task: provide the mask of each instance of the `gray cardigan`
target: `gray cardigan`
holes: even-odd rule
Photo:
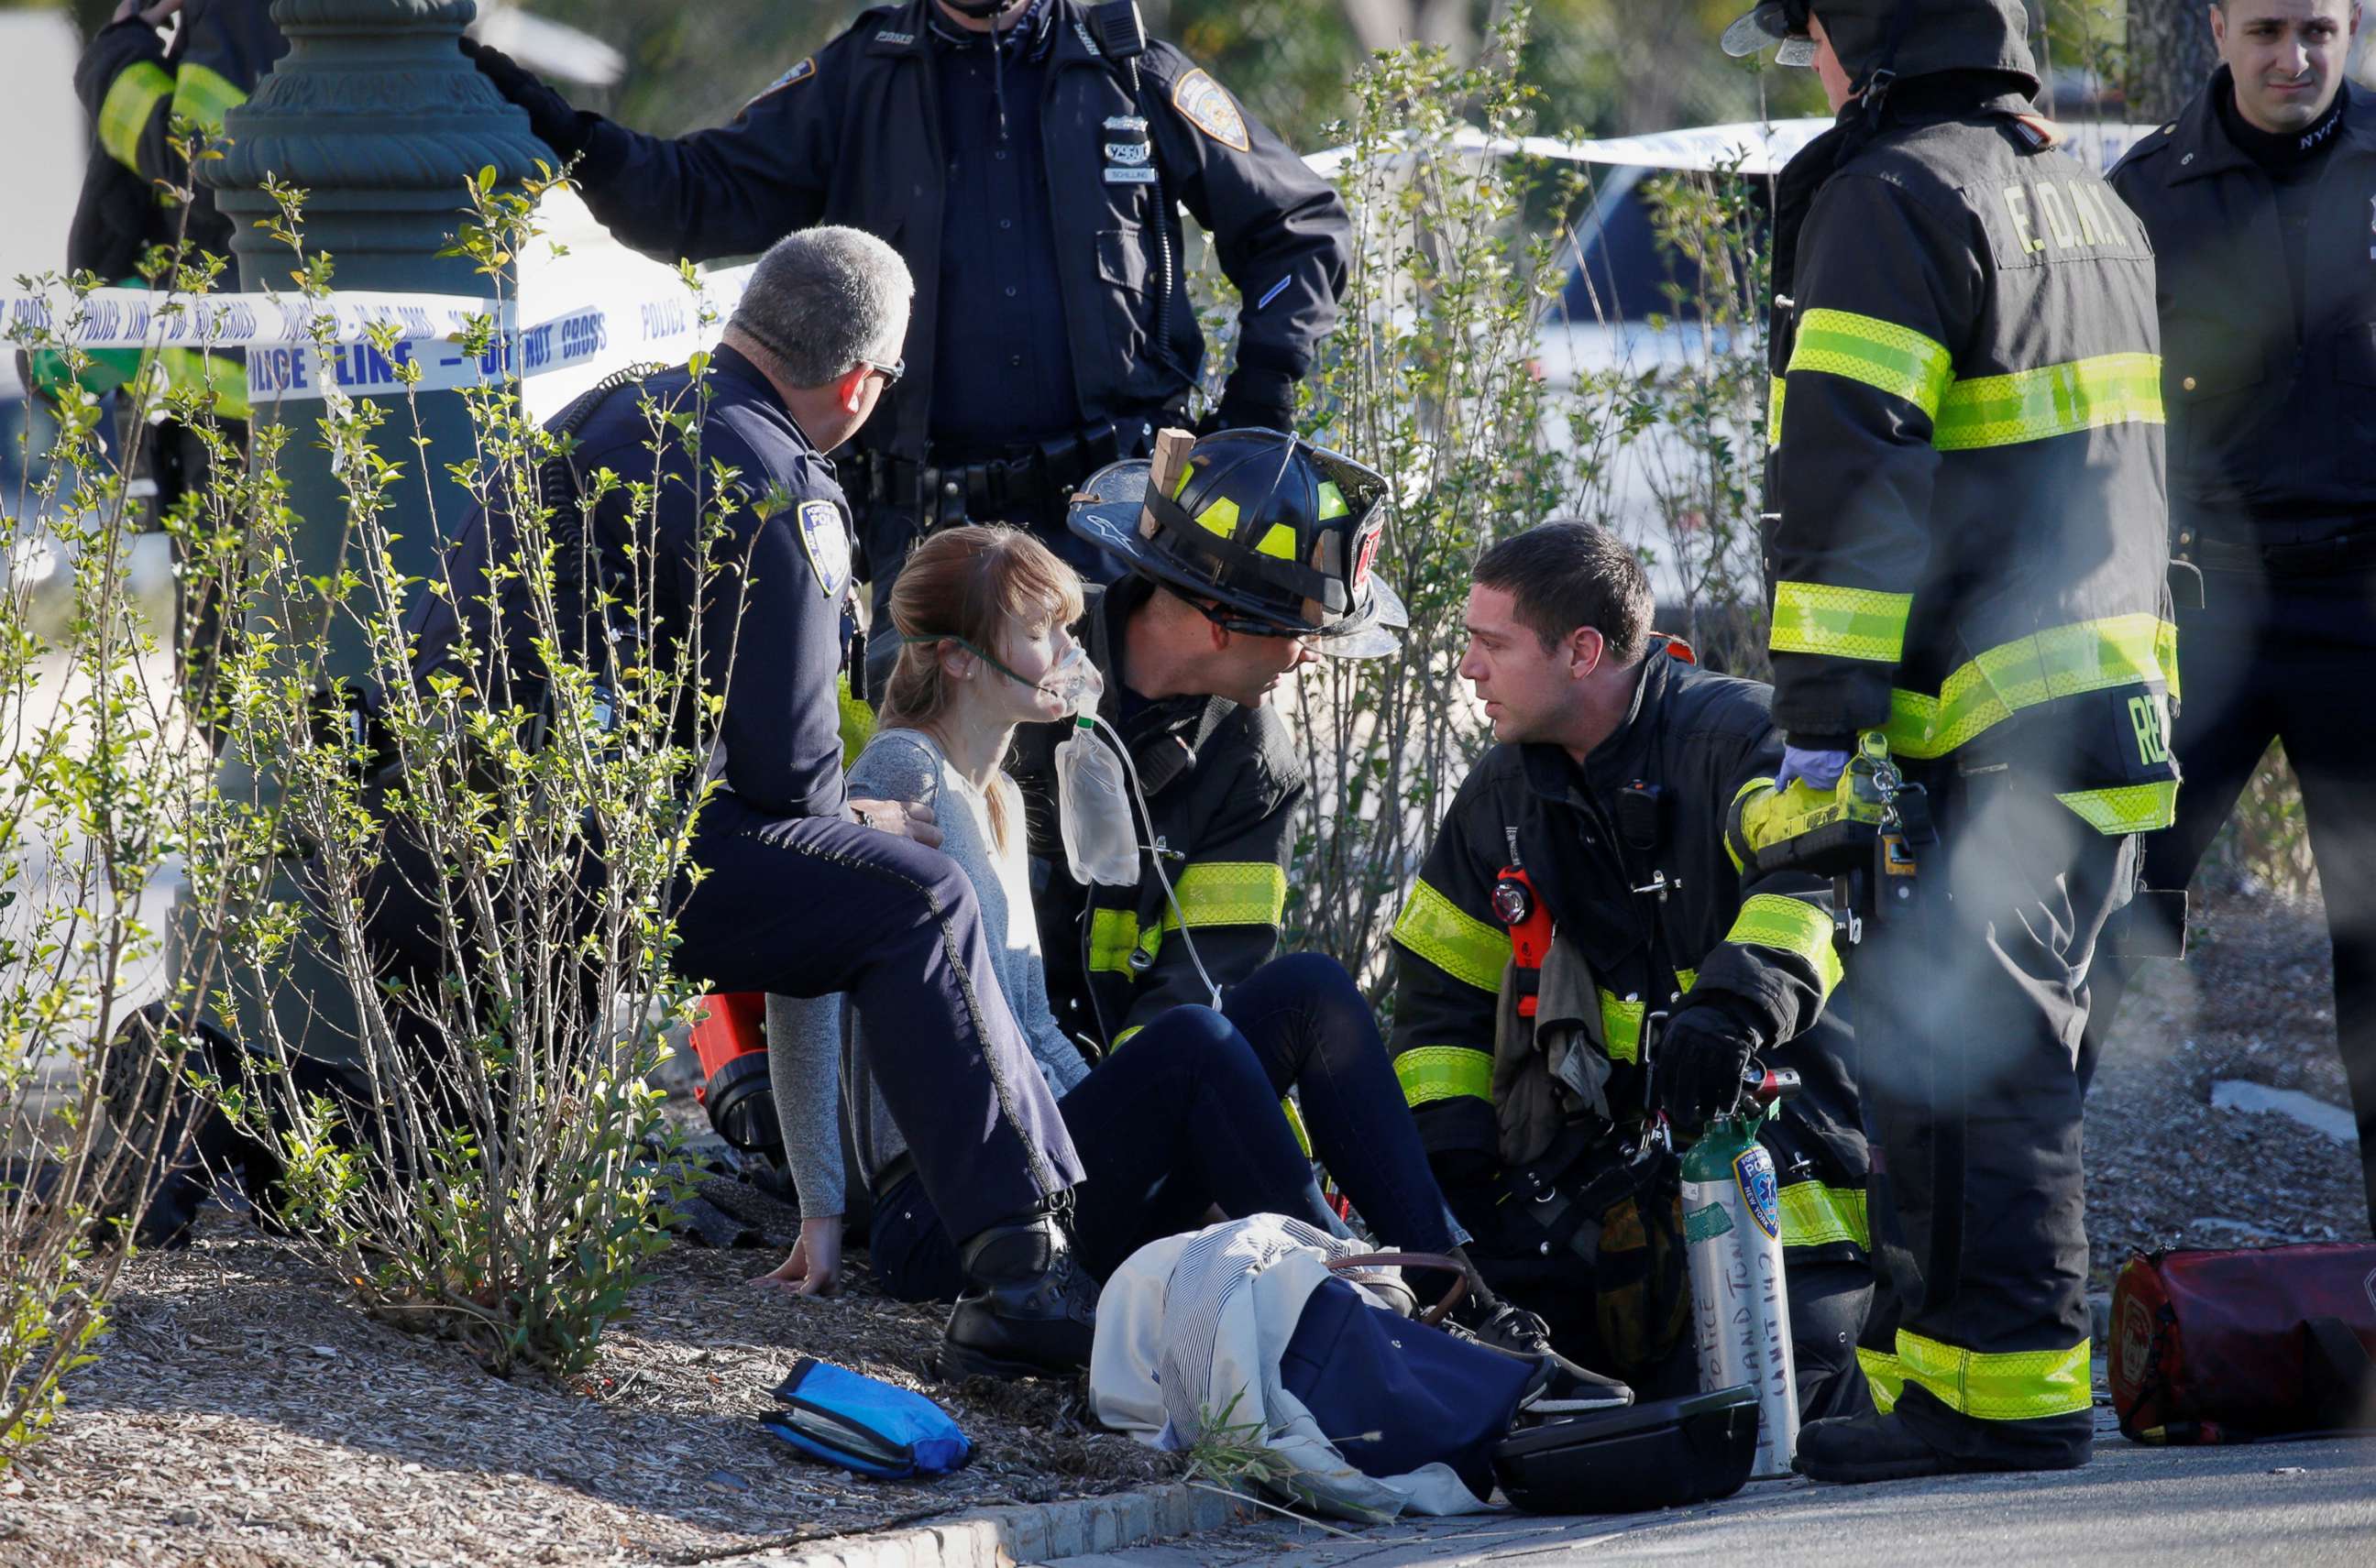
[[[994,786],[1007,792],[1010,841],[1004,854],[993,846],[987,799],[956,772],[932,737],[913,729],[879,730],[848,772],[849,796],[930,805],[944,838],[941,849],[962,867],[976,892],[992,953],[994,976],[1053,1095],[1060,1099],[1087,1075],[1087,1063],[1057,1026],[1049,1004],[1024,847],[1020,794],[1002,775]],[[856,1141],[861,1172],[869,1181],[907,1148],[866,1069],[870,1051],[897,1051],[897,1042],[872,1042],[860,1017],[846,1073],[836,1071],[843,1041],[842,995],[804,1000],[771,994],[767,1001],[766,1026],[773,1091],[803,1218],[839,1215],[845,1205],[840,1113],[847,1089],[864,1079],[864,1095],[851,1097],[861,1134]]]

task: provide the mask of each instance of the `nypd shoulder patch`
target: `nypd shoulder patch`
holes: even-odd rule
[[[743,106],[744,111],[782,90],[802,82],[813,79],[817,74],[815,59],[812,56],[803,59],[780,76],[775,81],[747,101]]]
[[[1182,75],[1172,91],[1172,104],[1180,114],[1211,139],[1240,152],[1250,150],[1248,129],[1242,112],[1227,90],[1201,67]]]
[[[836,599],[849,585],[850,571],[850,539],[838,508],[829,501],[809,500],[799,503],[795,520],[800,540],[825,599]]]

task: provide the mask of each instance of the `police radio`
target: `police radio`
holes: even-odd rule
[[[1087,24],[1099,50],[1109,60],[1131,61],[1145,52],[1148,39],[1137,0],[1106,0],[1087,9]]]

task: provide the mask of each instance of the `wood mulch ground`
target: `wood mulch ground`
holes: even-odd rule
[[[922,1375],[945,1313],[887,1301],[862,1278],[839,1301],[802,1301],[749,1284],[781,1251],[672,1246],[636,1298],[636,1317],[608,1338],[597,1372],[569,1383],[490,1377],[459,1350],[364,1318],[327,1281],[227,1212],[208,1215],[193,1247],[135,1260],[100,1362],[74,1381],[58,1434],[0,1486],[0,1566],[206,1564],[213,1568],[698,1562],[974,1506],[1115,1491],[1172,1475],[1175,1462],[1093,1427],[1077,1381],[940,1388]],[[2241,1077],[2346,1104],[2334,1047],[2323,921],[2316,907],[2230,894],[2211,898],[2189,964],[2150,968],[2132,996],[2088,1105],[2089,1225],[2100,1289],[2132,1248],[2367,1236],[2356,1149],[2280,1116],[2214,1110],[2211,1084]],[[753,1420],[800,1356],[813,1355],[935,1394],[956,1413],[980,1450],[968,1472],[927,1486],[873,1483],[799,1458]],[[762,1226],[779,1243],[794,1222],[783,1212]]]
[[[693,1564],[979,1506],[1114,1491],[1170,1476],[1175,1462],[1093,1425],[1079,1380],[940,1386],[923,1374],[947,1311],[890,1302],[863,1282],[836,1301],[802,1300],[747,1283],[782,1256],[776,1249],[671,1247],[635,1298],[636,1317],[607,1337],[597,1372],[567,1382],[493,1378],[459,1349],[364,1318],[326,1279],[229,1212],[208,1215],[192,1247],[134,1260],[100,1362],[74,1381],[59,1433],[13,1475],[0,1474],[0,1565],[58,1568],[171,1564],[264,1568],[327,1565]],[[754,1420],[799,1357],[814,1356],[932,1394],[951,1408],[979,1447],[974,1464],[960,1474],[925,1486],[875,1482],[802,1459]]]

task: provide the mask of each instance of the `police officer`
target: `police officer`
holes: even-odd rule
[[[2223,64],[2174,122],[2144,140],[2111,175],[2112,186],[2144,222],[2156,255],[2164,356],[2161,388],[2172,422],[2168,468],[2173,554],[2195,569],[2179,574],[2178,617],[2184,708],[2178,732],[2189,776],[2174,827],[2145,841],[2145,886],[2182,889],[2273,738],[2280,742],[2301,783],[2333,940],[2337,1033],[2358,1116],[2372,1224],[2376,1222],[2376,810],[2366,799],[2376,747],[2360,712],[2376,669],[2376,500],[2370,500],[2367,447],[2376,432],[2376,108],[2344,78],[2361,9],[2350,0],[2227,0],[2208,12]],[[2117,970],[2098,984],[2089,1044],[2109,1031],[2121,990]]]
[[[1022,523],[1067,553],[1063,508],[1076,481],[1116,458],[1146,453],[1155,431],[1183,408],[1204,356],[1203,338],[1185,287],[1181,206],[1211,235],[1223,269],[1242,294],[1238,355],[1212,423],[1291,428],[1293,388],[1336,317],[1348,267],[1348,222],[1336,194],[1216,80],[1168,43],[1145,40],[1133,6],[1063,0],[913,0],[873,10],[749,102],[730,125],[671,141],[640,135],[571,106],[497,53],[470,45],[481,68],[576,169],[590,208],[624,242],[656,255],[702,260],[753,251],[790,229],[826,220],[881,235],[900,249],[920,286],[905,357],[915,372],[861,444],[862,543],[879,612],[905,552],[924,529],[959,521]]]
[[[1054,754],[1064,726],[1027,726],[1009,766],[1025,794],[1051,1002],[1064,1029],[1111,1050],[1165,1008],[1211,1000],[1206,982],[1226,989],[1245,980],[1277,950],[1296,815],[1310,785],[1270,694],[1315,656],[1375,658],[1395,652],[1407,616],[1392,588],[1372,571],[1383,521],[1384,480],[1353,460],[1276,431],[1245,429],[1199,438],[1163,484],[1149,484],[1149,463],[1130,460],[1091,478],[1072,515],[1077,534],[1126,564],[1129,574],[1109,588],[1090,589],[1082,638],[1103,683],[1100,712],[1133,756],[1144,805],[1142,872],[1135,887],[1083,886],[1066,873]],[[1158,868],[1179,900],[1174,915]]]
[[[992,973],[977,900],[962,870],[933,849],[929,811],[845,796],[835,683],[849,577],[847,504],[820,449],[845,440],[872,412],[892,371],[908,313],[909,278],[895,251],[856,230],[821,227],[790,236],[766,253],[697,388],[691,366],[598,388],[558,420],[575,437],[571,470],[649,476],[649,485],[610,487],[591,517],[602,569],[625,580],[645,561],[639,625],[699,629],[706,688],[724,697],[711,767],[721,788],[702,809],[690,858],[703,874],[685,890],[676,915],[674,963],[718,992],[849,992],[903,1050],[878,1063],[878,1083],[960,1253],[967,1289],[948,1324],[942,1364],[953,1373],[1075,1371],[1087,1361],[1095,1288],[1072,1264],[1061,1216],[1081,1168]],[[421,671],[454,669],[464,647],[493,647],[488,566],[505,556],[507,523],[475,513],[446,558],[447,592],[423,596],[418,620]],[[401,870],[382,885],[375,931],[403,968],[433,977],[451,967]],[[721,511],[709,479],[723,465],[742,504],[724,516],[724,586],[705,586],[695,555]],[[677,440],[654,454],[652,406],[700,410],[698,460]],[[536,669],[531,617],[512,614],[503,683]],[[649,519],[630,517],[631,490],[655,496]]]
[[[2165,738],[2174,633],[2165,618],[2162,419],[2151,248],[2139,225],[2030,107],[2038,85],[2017,0],[1767,0],[1726,34],[1741,53],[1782,38],[1788,59],[1812,59],[1839,121],[1792,160],[1778,180],[1773,347],[1777,440],[1768,475],[1775,721],[1786,731],[1785,798],[1827,799],[1857,747],[1886,745],[1893,773],[1928,793],[1890,802],[1911,861],[1892,861],[1892,897],[1870,909],[1847,976],[1859,1044],[1858,1087],[1882,1137],[1889,1189],[1922,1280],[1895,1338],[1903,1388],[1892,1412],[1814,1422],[1801,1432],[1799,1467],[1815,1478],[1851,1482],[1965,1469],[2064,1468],[2087,1459],[2092,1431],[2077,1048],[2098,934],[2134,886],[2136,834],[2168,823],[2178,785]]]
[[[1634,552],[1601,528],[1553,521],[1496,544],[1479,559],[1467,605],[1468,647],[1461,664],[1497,738],[1453,797],[1397,921],[1394,1063],[1443,1187],[1473,1240],[1469,1253],[1499,1292],[1543,1314],[1562,1349],[1661,1396],[1695,1387],[1672,1156],[1642,1155],[1651,1069],[1674,1124],[1687,1134],[1736,1101],[1750,1058],[1801,1072],[1805,1087],[1762,1133],[1781,1177],[1778,1202],[1802,1408],[1811,1417],[1862,1408],[1865,1384],[1854,1351],[1871,1292],[1860,1121],[1843,1060],[1845,1031],[1824,1009],[1840,970],[1824,884],[1809,874],[1744,878],[1724,850],[1725,811],[1748,779],[1772,775],[1781,754],[1764,686],[1697,669],[1682,646],[1650,635],[1652,591]],[[1514,943],[1542,915],[1563,950],[1554,965]],[[1557,1047],[1535,1030],[1574,1013],[1584,992],[1584,1039]]]

